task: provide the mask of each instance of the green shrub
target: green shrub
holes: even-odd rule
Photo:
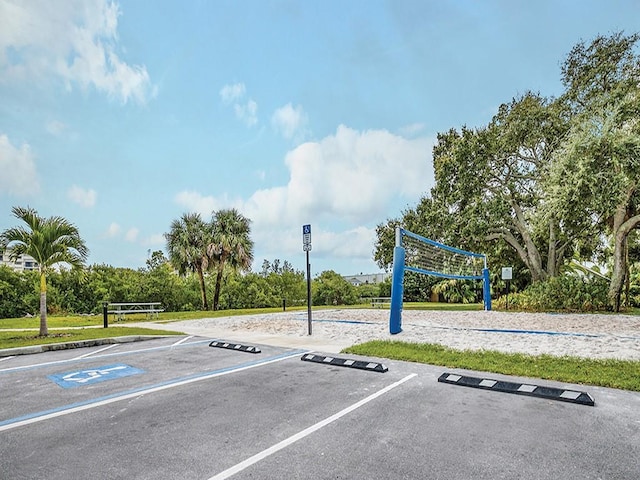
[[[493,302],[496,309],[503,309],[507,308],[517,310],[540,312],[545,311],[584,312],[602,311],[607,309],[607,283],[598,279],[591,280],[584,277],[568,276],[554,277],[544,282],[540,282],[530,285],[523,292],[509,294],[508,299],[503,296]]]

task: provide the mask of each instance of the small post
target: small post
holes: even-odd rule
[[[103,304],[103,324],[104,328],[108,328],[108,302],[102,302]]]
[[[307,249],[306,253],[307,267],[306,265],[307,273],[307,289],[308,323],[308,335],[312,335],[312,307],[311,300],[312,302],[311,293],[311,284],[309,256],[309,252]]]
[[[284,297],[282,300],[282,304],[283,312],[286,311],[286,300]]]
[[[510,289],[510,282],[512,279],[512,275],[513,275],[512,271],[512,267],[503,267],[502,270],[502,279],[506,281],[506,290],[505,305],[505,309],[508,310],[508,300]]]
[[[308,335],[312,335],[312,323],[311,290],[311,278],[309,258],[309,253],[311,249],[311,224],[307,224],[303,226],[303,250],[306,254],[307,285],[307,295],[308,317]]]

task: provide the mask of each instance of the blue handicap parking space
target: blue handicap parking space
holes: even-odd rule
[[[89,385],[114,379],[144,373],[143,370],[124,364],[113,364],[104,366],[71,371],[63,373],[48,375],[48,378],[64,388],[71,388]]]

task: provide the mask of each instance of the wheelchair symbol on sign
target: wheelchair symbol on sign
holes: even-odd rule
[[[110,368],[92,369],[74,372],[68,374],[63,376],[62,380],[66,382],[74,382],[81,384],[101,379],[106,376],[113,375],[117,371],[129,368],[127,365],[118,365]]]

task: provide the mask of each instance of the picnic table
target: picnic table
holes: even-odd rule
[[[391,297],[372,297],[371,299],[370,297],[371,305],[374,308],[383,308],[389,306],[390,306],[391,301]]]
[[[127,303],[109,303],[107,313],[112,314],[116,317],[116,321],[124,321],[126,314],[146,313],[148,319],[157,319],[159,313],[164,311],[161,305],[161,302],[131,302]]]

